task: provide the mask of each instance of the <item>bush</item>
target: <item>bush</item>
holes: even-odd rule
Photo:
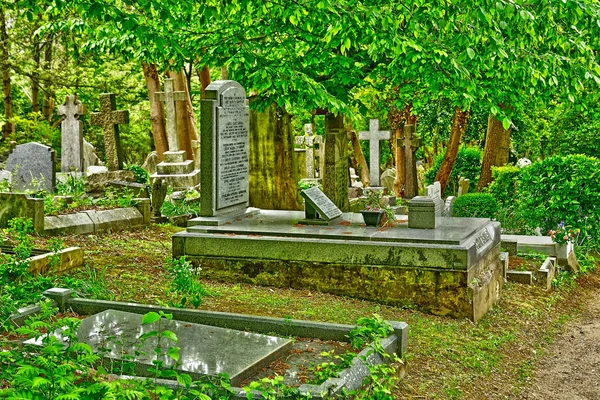
[[[517,215],[524,220],[532,227],[540,227],[543,232],[556,228],[559,223],[563,222],[567,225],[581,229],[582,233],[580,237],[589,244],[597,245],[600,232],[600,170],[600,160],[596,158],[582,155],[570,155],[565,157],[555,156],[535,163],[521,171],[517,194],[519,202]]]
[[[492,167],[492,175],[493,179],[492,183],[488,186],[487,191],[494,196],[494,197],[498,202],[500,206],[511,206],[515,202],[517,191],[517,182],[520,176],[521,169],[514,166],[505,166],[501,167]]]
[[[482,153],[480,149],[475,147],[466,147],[464,146],[459,149],[456,160],[451,173],[444,195],[456,194],[458,190],[458,183],[461,176],[470,180],[469,191],[475,191],[481,168],[481,163]],[[444,158],[444,154],[435,157],[433,166],[425,175],[425,179],[428,185],[433,183]]]
[[[453,217],[486,218],[495,219],[498,212],[498,204],[495,198],[490,193],[468,193],[461,196],[456,199],[453,206]]]
[[[136,182],[137,183],[144,184],[148,184],[149,182],[149,176],[148,172],[141,167],[141,166],[133,164],[129,165],[125,165],[125,169],[133,172],[135,176]]]

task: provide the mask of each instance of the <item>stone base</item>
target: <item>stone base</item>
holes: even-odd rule
[[[197,186],[200,184],[200,170],[195,170],[189,174],[173,175],[159,175],[155,174],[150,177],[152,184],[156,178],[160,178],[164,180],[167,185],[173,187],[174,191],[188,190]]]
[[[173,257],[188,256],[194,264],[201,264],[206,277],[227,281],[306,289],[366,299],[397,306],[415,306],[435,314],[478,320],[499,300],[503,279],[502,269],[499,259],[500,224],[483,219],[443,218],[439,230],[410,229],[404,224],[384,230],[363,227],[361,214],[346,213],[327,228],[297,224],[304,216],[303,212],[263,210],[257,215],[232,221],[220,226],[193,226],[191,220],[186,231],[173,235]]]
[[[200,217],[194,218],[188,221],[188,227],[201,226],[219,226],[227,224],[234,220],[242,218],[251,217],[260,213],[260,210],[256,208],[247,208],[245,210],[233,213],[227,214],[211,217]]]

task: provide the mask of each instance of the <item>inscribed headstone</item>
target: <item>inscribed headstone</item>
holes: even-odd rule
[[[202,113],[201,132],[201,194],[201,216],[212,216],[245,210],[249,203],[249,108],[246,103],[246,96],[244,88],[238,83],[234,81],[215,81],[206,88],[206,95],[201,104]]]
[[[363,131],[359,132],[359,139],[364,140],[368,140],[370,145],[370,150],[369,155],[370,159],[369,174],[371,187],[380,187],[380,145],[379,141],[390,139],[390,131],[379,131],[379,119],[370,119],[370,127],[369,131]]]
[[[115,94],[111,93],[100,94],[100,112],[95,112],[91,114],[91,124],[101,126],[104,131],[104,138],[106,158],[106,163],[109,170],[113,171],[122,169],[124,160],[123,151],[120,141],[119,124],[127,124],[129,121],[129,112],[126,110],[116,110],[116,105]]]
[[[31,190],[32,191],[44,190],[48,192],[53,192],[56,184],[56,179],[55,162],[56,154],[50,147],[34,142],[18,145],[8,157],[7,168],[12,173],[13,177],[12,183],[16,190],[21,191]]]
[[[301,196],[305,199],[307,207],[312,207],[319,215],[323,220],[329,221],[342,215],[342,211],[317,187],[312,187],[301,192]]]
[[[79,117],[85,113],[85,108],[75,95],[67,95],[64,103],[58,106],[58,111],[63,117],[61,124],[61,172],[84,172],[84,157],[83,128]]]

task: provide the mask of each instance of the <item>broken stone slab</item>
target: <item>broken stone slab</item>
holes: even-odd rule
[[[51,216],[46,216],[44,219],[44,234],[49,235],[81,234],[86,233],[91,233],[95,232],[95,228],[94,223],[87,213],[81,212],[79,213]]]
[[[103,173],[95,173],[86,177],[85,182],[85,189],[86,193],[99,194],[104,194],[105,189],[111,182],[115,181],[128,182],[132,183],[136,181],[135,175],[132,171],[124,170],[119,170],[117,171],[110,171]]]
[[[43,275],[50,272],[55,273],[62,273],[78,269],[84,265],[84,253],[82,249],[78,247],[71,247],[57,251],[32,257],[28,259],[29,265],[29,272],[34,275],[42,274]]]

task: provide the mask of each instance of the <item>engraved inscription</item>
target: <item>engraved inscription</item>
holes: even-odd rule
[[[248,150],[249,146],[249,112],[246,102],[244,90],[233,88],[224,92],[221,97],[221,106],[217,107],[217,124],[218,156],[217,175],[217,210],[239,204],[248,202],[249,198],[248,184],[249,162]]]
[[[491,235],[487,229],[485,229],[475,240],[475,245],[477,252],[493,239]]]
[[[321,217],[327,220],[331,220],[340,216],[343,212],[317,187],[313,187],[303,191],[302,194],[306,201],[310,203],[317,211]]]

